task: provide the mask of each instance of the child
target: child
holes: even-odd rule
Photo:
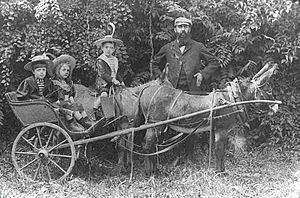
[[[91,127],[93,123],[88,117],[82,105],[75,102],[74,100],[75,92],[75,88],[72,80],[71,79],[72,72],[76,64],[76,60],[72,56],[66,55],[62,55],[53,60],[53,66],[49,68],[49,73],[52,77],[52,80],[57,90],[57,103],[61,108],[65,109],[63,111],[69,123],[73,123],[73,115],[79,124],[81,124],[85,128]]]
[[[95,116],[97,120],[104,116],[103,115],[103,114],[101,106],[101,97],[107,97],[111,85],[120,85],[124,86],[122,79],[118,74],[118,59],[112,54],[115,52],[115,48],[123,43],[121,40],[113,38],[112,35],[108,35],[101,39],[96,41],[95,44],[100,47],[103,52],[98,58],[96,64],[96,66],[98,73],[96,81],[96,88],[100,95],[95,101],[94,104],[94,108]]]
[[[17,98],[20,100],[43,99],[48,101],[51,103],[55,101],[57,96],[56,95],[53,84],[50,79],[46,76],[47,72],[47,68],[48,68],[53,65],[53,62],[44,54],[33,57],[31,62],[27,63],[24,67],[24,69],[33,73],[33,75],[29,77],[28,77],[21,82],[17,89]]]

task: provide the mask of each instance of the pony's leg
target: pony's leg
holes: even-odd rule
[[[225,172],[225,167],[224,163],[225,151],[227,143],[227,139],[226,130],[216,130],[215,137],[215,146],[216,164],[216,173]]]
[[[144,139],[145,143],[143,147],[145,153],[147,154],[155,152],[155,148],[154,148],[156,141],[157,143],[157,138],[156,129],[154,128],[150,128],[149,130],[148,128]],[[156,166],[156,156],[145,156],[145,171],[147,176],[149,176],[155,174],[156,172],[157,167]]]
[[[130,154],[131,149],[132,151],[134,147],[134,141],[131,145],[132,138],[132,134],[128,134],[127,136],[126,134],[127,140],[128,140],[126,145],[127,147],[130,151],[127,151],[126,150],[125,157],[125,161],[124,159],[125,167],[129,168],[127,167],[129,167],[134,164],[133,163],[131,160],[131,152]]]
[[[172,163],[172,166],[176,166],[184,163],[189,161],[190,162],[195,162],[195,160],[196,160],[194,155],[195,145],[198,142],[199,138],[196,134],[193,134],[193,135],[189,137],[182,143],[176,147],[175,146],[174,152],[175,152],[177,157],[176,158]]]
[[[124,138],[126,137],[121,137],[118,143],[117,151],[118,153],[118,159],[117,168],[117,172],[120,173],[126,170],[125,165],[125,156],[127,152],[124,148],[126,145]]]
[[[130,155],[130,153],[126,149],[131,150],[133,146],[133,144],[131,144],[131,139],[132,135],[130,134],[122,136],[121,136],[119,140],[118,141],[117,151],[118,153],[118,161],[117,168],[119,173],[123,171],[126,171],[126,168],[129,167]],[[122,119],[118,125],[118,129],[120,130],[125,129],[130,127],[129,121],[126,119]]]
[[[195,152],[195,146],[197,142],[200,142],[199,137],[197,134],[194,134],[192,135],[188,138],[187,139],[185,143],[184,144],[184,151],[185,151],[184,155],[185,161],[195,161],[194,150]]]

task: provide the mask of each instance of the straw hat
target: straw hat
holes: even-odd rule
[[[191,26],[192,25],[192,21],[190,19],[183,17],[179,17],[175,20],[174,25],[174,26],[183,25],[183,24]]]
[[[58,65],[62,63],[68,63],[70,67],[70,75],[71,75],[74,68],[75,68],[76,62],[75,58],[69,55],[65,54],[63,55],[62,55],[58,57],[53,60],[53,64],[50,68],[49,66],[49,71],[48,71],[50,76],[54,76],[55,74],[55,70]]]
[[[112,23],[107,24],[110,25],[112,28],[112,34],[110,35],[108,35],[103,38],[96,41],[95,40],[95,45],[98,47],[102,47],[103,43],[108,42],[116,43],[114,44],[117,46],[121,46],[119,45],[123,44],[123,41],[119,39],[113,38],[114,33],[116,28],[114,24]]]
[[[34,70],[33,66],[37,63],[39,62],[44,63],[45,63],[47,68],[52,67],[53,65],[53,63],[46,54],[42,54],[44,55],[40,55],[34,56],[31,61],[32,62],[27,63],[24,67],[24,69],[28,71],[32,71]]]
[[[108,42],[116,43],[115,44],[116,46],[120,46],[123,42],[122,40],[118,39],[112,37],[112,35],[108,35],[103,38],[96,41],[95,40],[95,45],[99,47],[102,47],[102,44]]]

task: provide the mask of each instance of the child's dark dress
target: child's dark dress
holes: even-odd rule
[[[98,57],[96,64],[96,66],[98,73],[96,80],[95,86],[98,93],[101,94],[102,92],[106,92],[108,93],[110,88],[112,84],[113,77],[114,77],[121,82],[123,82],[123,80],[121,76],[119,74],[117,70],[118,70],[118,61],[114,56],[115,65],[117,66],[110,67],[108,61],[107,63],[108,57],[107,59],[103,53],[100,57]],[[115,67],[114,68],[114,69],[111,68]]]
[[[72,111],[77,111],[81,112],[84,111],[83,105],[75,102],[72,104],[70,104],[70,102],[69,98],[72,97],[74,98],[76,93],[74,85],[72,80],[62,81],[56,80],[58,79],[53,79],[53,81],[55,88],[57,91],[57,97],[60,102],[59,106],[63,108],[68,109]],[[66,98],[67,96],[67,100],[65,100]]]

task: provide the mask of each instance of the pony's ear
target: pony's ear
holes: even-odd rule
[[[254,75],[254,71],[255,71],[257,67],[257,63],[251,60],[248,60],[248,63],[238,71],[236,76],[240,76],[247,77],[252,76]]]
[[[169,67],[169,63],[167,63],[164,69],[159,78],[160,84],[163,84],[168,86],[173,87],[171,83],[168,79]]]
[[[170,63],[167,63],[164,69],[160,75],[159,78],[161,82],[164,82],[167,78],[169,71],[169,66],[168,68],[169,64]]]
[[[266,72],[274,66],[273,62],[267,62],[259,72],[255,74],[252,78],[252,80],[256,80],[258,79]]]
[[[277,63],[269,62],[252,78],[253,81],[257,81],[256,82],[258,85],[262,85],[268,81],[269,81],[270,77],[274,74],[278,66],[278,64]]]

